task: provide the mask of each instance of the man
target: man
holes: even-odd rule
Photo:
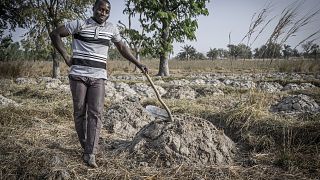
[[[138,62],[121,40],[118,29],[112,24],[106,21],[110,15],[111,3],[107,0],[96,0],[93,9],[93,17],[83,20],[76,20],[60,26],[51,32],[50,36],[54,46],[63,57],[67,65],[71,67],[69,75],[70,87],[72,94],[74,110],[74,114],[75,128],[77,132],[80,143],[84,151],[83,159],[86,164],[94,168],[98,167],[95,161],[95,156],[97,149],[100,132],[102,115],[104,104],[105,86],[103,81],[107,78],[106,65],[107,55],[110,43],[113,42],[121,54],[127,59],[132,62],[144,73],[148,73],[146,66]],[[72,57],[69,56],[60,38],[73,35],[72,47],[73,51]]]

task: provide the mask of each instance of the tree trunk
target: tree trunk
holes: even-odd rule
[[[135,56],[136,60],[139,62],[141,62],[140,57],[140,52],[137,50],[136,49]],[[133,72],[136,72],[137,70],[137,66],[135,66]]]
[[[60,76],[60,70],[59,63],[56,50],[55,47],[52,52],[53,66],[53,71],[52,78],[59,78]]]
[[[167,53],[162,53],[160,56],[159,72],[158,72],[157,76],[167,76],[171,75],[169,74],[168,57],[167,59],[168,55]]]
[[[167,76],[171,75],[169,73],[168,59],[170,50],[171,43],[170,45],[169,36],[169,26],[168,22],[164,21],[162,23],[162,30],[161,39],[160,43],[163,49],[160,53],[160,60],[159,67],[159,71],[157,75],[158,76]]]

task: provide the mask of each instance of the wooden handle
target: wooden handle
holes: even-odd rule
[[[156,94],[157,98],[162,105],[164,107],[168,114],[169,118],[169,119],[172,123],[174,121],[170,110],[164,102],[163,102],[159,93],[155,87],[155,86],[149,75],[147,73],[143,73],[147,78],[152,87]]]

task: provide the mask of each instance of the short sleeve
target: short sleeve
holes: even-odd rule
[[[79,20],[75,20],[73,21],[72,21],[65,23],[65,27],[68,31],[70,34],[74,34],[78,32],[79,32],[81,25],[80,26],[81,22]]]
[[[113,35],[111,40],[113,43],[118,42],[122,41],[121,40],[121,38],[119,30],[116,26],[114,26],[114,30]]]

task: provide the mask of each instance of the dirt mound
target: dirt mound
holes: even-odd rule
[[[149,163],[163,166],[170,166],[175,164],[184,163],[188,164],[211,165],[213,164],[218,165],[229,164],[233,162],[233,157],[236,149],[234,144],[223,132],[219,130],[211,123],[203,119],[185,115],[173,116],[175,122],[157,122],[159,123],[152,122],[141,129],[134,138],[132,142],[127,147],[130,153],[130,157],[134,157],[139,163]]]
[[[120,137],[125,138],[125,139],[134,137],[137,132],[144,126],[155,119],[152,117],[140,103],[138,99],[131,98],[126,98],[126,99],[112,105],[106,112],[104,116],[104,121],[103,123],[105,127],[109,133],[115,133],[119,135]]]
[[[179,99],[195,99],[196,95],[196,92],[191,87],[187,86],[173,86],[175,87],[171,87],[166,94],[163,95],[164,98],[172,99],[170,98]]]
[[[315,100],[308,96],[301,94],[300,95],[288,96],[281,100],[282,101],[272,107],[271,106],[271,110],[275,112],[294,113],[303,113],[307,112],[310,113],[315,113],[319,112],[320,109],[318,104],[315,101]]]
[[[200,88],[196,88],[197,96],[198,97],[202,97],[211,96],[218,95],[216,96],[222,95],[222,96],[224,95],[223,91],[222,91],[219,89],[215,87],[202,87]]]

